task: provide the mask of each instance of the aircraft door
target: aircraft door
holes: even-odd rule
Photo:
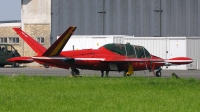
[[[186,49],[185,51],[186,47],[186,42],[185,41],[187,40],[181,39],[175,39],[171,38],[173,39],[169,39],[168,43],[169,41],[169,46],[168,50],[169,48],[168,58],[180,57],[185,56],[186,56]],[[182,70],[186,69],[186,66],[188,65],[179,65],[175,66],[169,66],[168,69],[184,69]]]

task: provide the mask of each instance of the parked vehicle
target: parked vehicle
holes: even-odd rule
[[[19,64],[17,63],[15,63],[7,62],[8,57],[9,58],[21,56],[20,55],[18,52],[12,45],[8,44],[0,44],[0,67],[4,67],[6,65],[11,65],[13,67],[19,67]]]

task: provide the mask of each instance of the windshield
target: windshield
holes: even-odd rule
[[[112,52],[114,52],[118,54],[133,58],[149,58],[151,57],[149,52],[142,46],[133,45],[127,44],[107,44],[103,46],[103,47]]]

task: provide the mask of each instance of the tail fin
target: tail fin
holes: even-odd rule
[[[23,31],[19,28],[13,28],[16,33],[31,47],[37,54],[43,54],[46,50],[46,48],[40,44],[30,36]]]
[[[54,56],[59,55],[62,50],[68,41],[75,30],[77,28],[74,26],[72,26],[68,28],[58,39],[58,40],[55,41],[46,51],[42,56]]]

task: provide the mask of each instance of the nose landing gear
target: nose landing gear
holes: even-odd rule
[[[156,75],[155,73],[156,77],[161,77],[162,73],[161,72],[162,68],[161,67],[157,70],[159,71],[156,71]]]

